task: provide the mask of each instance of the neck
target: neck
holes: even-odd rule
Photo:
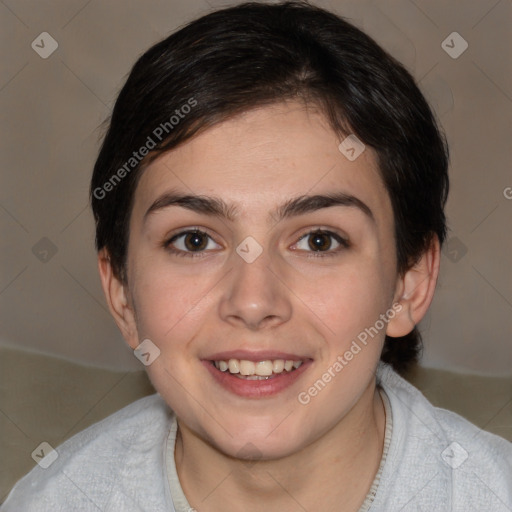
[[[176,466],[180,483],[191,506],[199,512],[218,512],[276,510],[290,511],[319,510],[342,512],[356,512],[363,503],[378,470],[383,450],[385,430],[385,415],[383,403],[373,381],[354,408],[337,424],[320,438],[301,450],[291,455],[277,460],[243,461],[229,457],[202,440],[178,421],[179,426],[175,451]]]

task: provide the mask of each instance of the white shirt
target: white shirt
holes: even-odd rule
[[[386,410],[386,437],[381,465],[360,512],[429,512],[433,511],[468,512],[512,512],[512,443],[480,429],[455,413],[432,406],[423,395],[385,364],[380,363],[376,374]],[[56,449],[58,457],[47,469],[37,466],[17,483],[0,509],[3,512],[136,511],[165,512],[193,512],[179,484],[174,459],[174,449],[177,424],[175,416],[157,393],[137,401],[72,437]]]

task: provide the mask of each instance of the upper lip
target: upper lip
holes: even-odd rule
[[[281,359],[285,360],[304,361],[311,358],[306,356],[278,351],[272,350],[259,351],[239,350],[233,350],[231,351],[225,351],[216,353],[206,357],[204,359],[212,361],[235,359],[242,360],[246,360],[256,362],[267,360],[274,360]]]

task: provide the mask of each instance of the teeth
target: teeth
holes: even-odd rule
[[[266,361],[261,361],[256,364],[255,370],[255,374],[259,376],[269,376],[272,374],[273,370],[273,362],[269,360],[264,360]]]
[[[235,359],[230,359],[228,363],[228,368],[230,373],[235,374],[240,372],[240,370],[239,361]]]
[[[214,364],[216,368],[223,372],[229,371],[232,374],[239,374],[250,380],[262,380],[259,378],[268,377],[274,374],[279,374],[284,371],[289,372],[300,367],[304,361],[298,360],[285,360],[281,359],[271,360],[265,360],[254,363],[254,361],[233,359],[229,359],[229,361],[222,360],[214,361]]]
[[[255,365],[252,361],[242,360],[240,362],[240,374],[245,376],[254,375],[255,373]]]
[[[285,363],[284,360],[275,360],[273,363],[273,372],[275,373],[279,373],[283,372]]]

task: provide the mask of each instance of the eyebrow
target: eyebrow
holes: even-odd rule
[[[269,213],[269,221],[279,222],[284,219],[305,214],[326,208],[337,206],[357,208],[375,223],[375,218],[371,209],[360,199],[352,195],[342,192],[316,195],[305,195],[290,199]],[[161,195],[153,202],[144,215],[143,222],[145,223],[149,216],[160,210],[173,206],[179,206],[201,214],[224,218],[230,221],[235,221],[239,211],[236,205],[229,205],[221,198],[202,195],[182,194],[174,191],[170,191]]]

